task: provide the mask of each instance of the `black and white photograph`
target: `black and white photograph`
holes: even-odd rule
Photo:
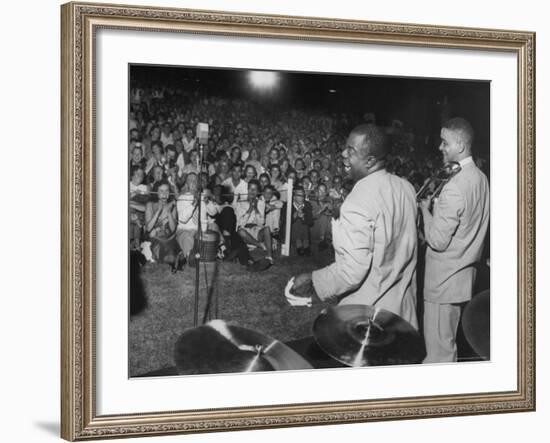
[[[129,286],[128,377],[147,377],[418,364],[463,364],[490,360],[490,81],[404,77],[130,64],[128,100],[128,217]]]

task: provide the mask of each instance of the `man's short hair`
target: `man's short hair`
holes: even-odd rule
[[[161,141],[157,140],[151,144],[151,150],[156,146],[158,146],[162,154],[163,153],[164,153],[163,143]]]
[[[251,179],[248,183],[248,187],[250,187],[252,185],[256,185],[259,191],[260,188],[261,190],[261,185],[259,181],[256,179]]]
[[[222,160],[223,158],[227,156],[227,153],[223,150],[221,149],[217,151],[216,152],[215,156],[218,161]]]
[[[220,200],[222,204],[227,203],[231,203],[233,198],[233,195],[230,190],[229,187],[221,185],[218,185],[214,186],[214,189],[219,188],[220,190]]]
[[[142,167],[138,165],[131,166],[130,177],[133,177],[135,173],[139,170],[142,170],[143,172],[143,168]]]
[[[458,117],[447,120],[441,127],[454,132],[459,133],[462,140],[465,145],[469,148],[471,148],[473,142],[474,136],[474,132],[472,127],[470,123],[465,119],[461,117]]]
[[[154,184],[152,189],[153,193],[158,193],[159,188],[162,186],[167,186],[170,190],[170,183],[165,179],[161,179],[161,180],[157,182]]]
[[[378,126],[368,123],[370,124],[362,124],[356,127],[352,130],[351,134],[363,136],[364,137],[362,146],[359,153],[362,157],[373,156],[378,160],[384,160],[387,156],[389,152],[389,146],[386,135],[384,133]]]

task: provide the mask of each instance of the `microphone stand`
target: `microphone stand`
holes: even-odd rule
[[[199,143],[199,161],[198,186],[197,190],[198,196],[198,217],[197,250],[195,253],[195,289],[194,312],[194,327],[198,327],[199,296],[200,288],[200,268],[202,244],[202,217],[201,213],[202,209],[202,194],[203,190],[202,183],[203,150],[203,144]]]

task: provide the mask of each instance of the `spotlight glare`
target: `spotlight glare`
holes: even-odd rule
[[[249,71],[249,80],[251,84],[254,88],[261,89],[270,89],[274,88],[278,81],[278,75],[276,72],[264,71]]]

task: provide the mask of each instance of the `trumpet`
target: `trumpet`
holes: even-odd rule
[[[438,198],[445,184],[449,182],[450,179],[460,172],[462,168],[458,162],[448,162],[420,188],[416,195],[417,201],[423,200],[429,197],[432,204],[435,199]]]

